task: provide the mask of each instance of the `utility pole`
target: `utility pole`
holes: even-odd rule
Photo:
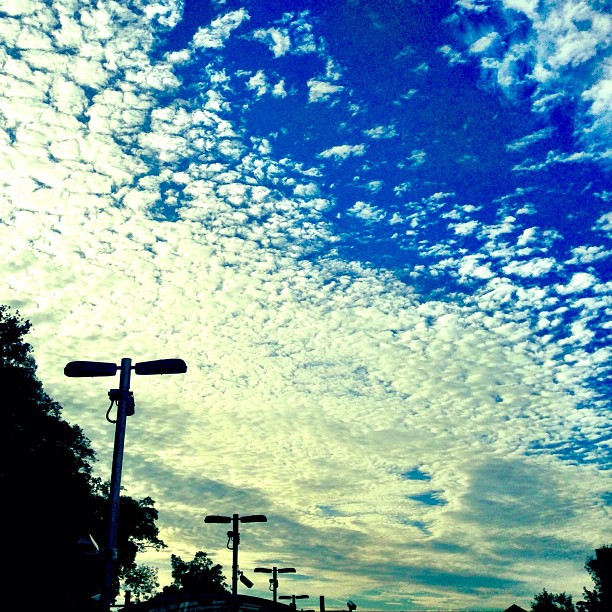
[[[238,550],[240,542],[240,534],[238,528],[238,522],[248,523],[253,522],[267,522],[267,517],[264,515],[254,515],[240,516],[234,513],[233,516],[209,515],[204,518],[204,523],[232,523],[232,530],[227,532],[228,537],[227,548],[232,550],[232,556],[233,560],[232,569],[232,595],[235,602],[237,595],[237,585],[239,579],[247,588],[251,588],[254,584],[239,570],[238,559]]]
[[[270,580],[270,589],[273,593],[273,601],[277,603],[277,597],[278,583],[277,574],[282,573],[294,573],[296,572],[295,568],[278,568],[275,566],[272,568],[267,568],[259,567],[254,569],[254,572],[259,573],[271,573],[274,575]]]
[[[133,415],[133,398],[130,391],[131,359],[124,357],[121,361],[120,380],[114,447],[109,498],[109,520],[107,534],[106,547],[104,551],[105,561],[105,573],[103,589],[103,604],[107,610],[112,602],[112,586],[117,555],[116,541],[118,524],[121,482],[127,414],[129,404]]]
[[[68,363],[64,369],[64,374],[69,377],[90,377],[113,376],[120,370],[120,389],[111,389],[108,394],[112,404],[117,402],[117,419],[113,421],[107,416],[108,421],[115,424],[115,433],[109,497],[109,509],[106,545],[103,551],[104,567],[104,577],[101,598],[104,608],[108,611],[114,600],[113,593],[113,585],[117,555],[117,532],[120,502],[121,481],[127,416],[135,414],[133,394],[130,390],[131,369],[134,369],[136,374],[145,375],[185,373],[188,367],[182,359],[166,359],[137,363],[134,367],[130,358],[122,358],[120,367],[114,363],[86,361],[76,361]]]

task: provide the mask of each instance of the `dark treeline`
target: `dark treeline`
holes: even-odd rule
[[[102,548],[106,539],[109,483],[93,476],[92,470],[95,454],[80,428],[65,421],[61,415],[61,406],[46,393],[36,374],[36,366],[30,346],[25,340],[31,324],[6,306],[0,305],[0,386],[3,394],[2,409],[0,484],[3,495],[3,536],[5,589],[1,595],[5,609],[58,609],[83,612],[96,609],[96,596],[101,590],[103,571],[103,555],[97,554],[89,536]],[[136,555],[146,547],[165,548],[155,523],[158,513],[151,498],[137,500],[122,494],[117,538],[118,560],[114,590],[118,593],[120,579],[130,586],[138,597],[147,598],[158,588],[156,569],[135,564]],[[198,553],[192,563],[185,563],[178,557],[172,556],[174,589],[197,583],[198,575],[202,584],[223,589],[225,585],[220,566],[213,566],[204,553]]]
[[[572,596],[565,593],[557,594],[550,593],[545,589],[540,593],[535,595],[531,608],[532,612],[612,612],[612,546],[606,545],[596,550],[596,555],[587,561],[585,567],[594,584],[593,590],[583,589],[583,599],[574,604],[572,600]]]

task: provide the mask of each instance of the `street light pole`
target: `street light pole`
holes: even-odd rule
[[[233,514],[232,521],[232,530],[233,534],[232,549],[232,593],[234,597],[237,595],[237,586],[239,566],[238,565],[238,551],[240,540],[240,534],[238,530],[239,514]]]
[[[116,539],[117,533],[119,512],[121,481],[128,402],[130,397],[130,387],[131,359],[124,357],[121,361],[119,394],[115,432],[114,447],[109,498],[109,522],[108,526],[106,548],[104,552],[105,556],[105,571],[103,595],[103,603],[106,609],[110,608],[112,597],[113,570],[117,557]]]
[[[296,602],[297,599],[304,599],[309,598],[309,595],[298,595],[292,594],[294,595],[280,596],[279,599],[291,600],[291,604],[289,604],[291,609],[295,610],[297,609]]]
[[[258,567],[254,569],[254,572],[259,573],[272,573],[273,576],[270,580],[270,589],[273,593],[273,600],[276,604],[277,600],[278,581],[277,576],[280,573],[294,573],[296,572],[295,568],[277,568],[275,565],[272,569],[268,568]]]
[[[275,565],[273,568],[273,573],[272,571],[273,576],[271,580],[271,585],[273,593],[273,600],[276,604],[277,600],[278,581],[277,577],[278,571],[278,569]]]
[[[264,515],[254,515],[240,516],[234,513],[232,517],[216,515],[205,516],[204,523],[232,523],[232,530],[227,532],[228,538],[227,548],[230,549],[230,542],[232,542],[232,556],[233,560],[232,569],[232,595],[235,601],[237,595],[237,586],[239,578],[249,589],[254,585],[248,578],[247,579],[239,569],[238,560],[238,551],[240,540],[240,534],[238,528],[238,522],[267,522],[267,517]]]
[[[112,404],[117,401],[117,418],[115,422],[115,433],[109,497],[109,511],[106,546],[104,550],[104,579],[101,597],[104,608],[108,611],[114,599],[112,595],[113,580],[117,553],[116,543],[120,501],[121,479],[127,416],[134,415],[133,395],[130,389],[130,378],[132,369],[139,375],[171,374],[186,373],[187,367],[182,359],[165,359],[137,363],[133,366],[130,358],[122,358],[120,366],[106,362],[76,361],[68,363],[64,369],[64,374],[69,377],[90,377],[113,376],[120,370],[120,389],[108,391]]]

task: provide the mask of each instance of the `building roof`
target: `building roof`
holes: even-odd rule
[[[272,600],[244,595],[237,595],[237,605],[233,605],[231,594],[217,593],[191,593],[183,591],[177,594],[160,594],[145,602],[133,603],[121,608],[121,612],[172,612],[176,611],[203,612],[292,612],[290,606],[273,602]]]

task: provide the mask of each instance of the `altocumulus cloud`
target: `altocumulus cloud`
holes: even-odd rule
[[[482,70],[483,78],[512,97],[529,96],[534,112],[548,114],[556,108],[571,104],[572,97],[578,101],[578,113],[576,117],[576,133],[586,149],[600,153],[606,150],[610,135],[610,65],[604,60],[609,51],[612,17],[597,3],[589,3],[578,0],[547,0],[540,5],[530,1],[496,0],[488,4],[456,2],[457,13],[463,16],[455,22],[462,24],[464,33],[462,43],[468,47],[465,55],[447,44],[440,51],[453,63],[470,61],[466,55],[476,58]],[[465,27],[464,17],[471,27]]]
[[[138,413],[129,422],[125,483],[130,495],[153,495],[160,512],[161,536],[183,559],[204,548],[228,568],[224,536],[201,524],[205,513],[267,513],[270,524],[245,529],[241,568],[282,561],[298,567],[306,590],[325,592],[338,606],[351,594],[367,593],[368,605],[472,607],[484,600],[502,608],[509,590],[528,597],[541,586],[531,580],[536,572],[551,590],[580,590],[582,554],[605,540],[609,513],[602,500],[609,484],[600,468],[608,457],[608,424],[599,395],[586,381],[604,370],[606,349],[584,350],[581,339],[606,302],[598,276],[574,271],[565,284],[546,278],[560,263],[546,253],[555,236],[517,233],[521,213],[484,225],[471,219],[477,207],[454,206],[453,193],[435,192],[392,222],[418,232],[430,222],[424,210],[435,210],[454,235],[478,239],[481,252],[474,258],[440,239],[422,247],[441,254],[438,268],[464,284],[479,281],[478,290],[457,300],[425,299],[390,272],[338,257],[333,249],[340,239],[324,215],[333,204],[322,179],[325,168],[274,155],[274,142],[247,134],[229,102],[238,86],[222,66],[222,51],[235,35],[268,45],[275,57],[316,51],[304,13],[251,32],[247,10],[227,11],[196,32],[186,53],[155,54],[156,41],[179,20],[179,3],[101,2],[95,6],[31,1],[3,3],[0,25],[0,122],[2,301],[17,307],[34,323],[33,342],[42,380],[65,409],[66,419],[80,424],[98,452],[101,475],[106,476],[113,436],[102,415],[109,380],[64,380],[62,366],[71,359],[138,360],[180,356],[190,365],[186,376],[133,381]],[[312,103],[345,94],[339,75],[303,81]],[[563,320],[561,297],[592,299],[572,306],[581,315],[560,344],[552,329]],[[317,161],[366,156],[367,146],[343,144],[321,151]],[[384,211],[360,200],[350,212],[360,220],[384,224]],[[203,63],[191,98],[179,68],[193,62]],[[253,71],[244,105],[254,104],[265,85],[264,73]],[[367,133],[373,140],[395,137],[395,127],[380,126]],[[427,154],[419,148],[407,159],[413,166],[424,164]],[[575,249],[575,258],[599,258],[599,249]],[[144,557],[160,565],[168,578],[168,554]],[[483,54],[495,47],[493,39],[471,49]],[[542,283],[525,286],[518,282],[526,277]],[[572,63],[557,61],[557,74]]]

